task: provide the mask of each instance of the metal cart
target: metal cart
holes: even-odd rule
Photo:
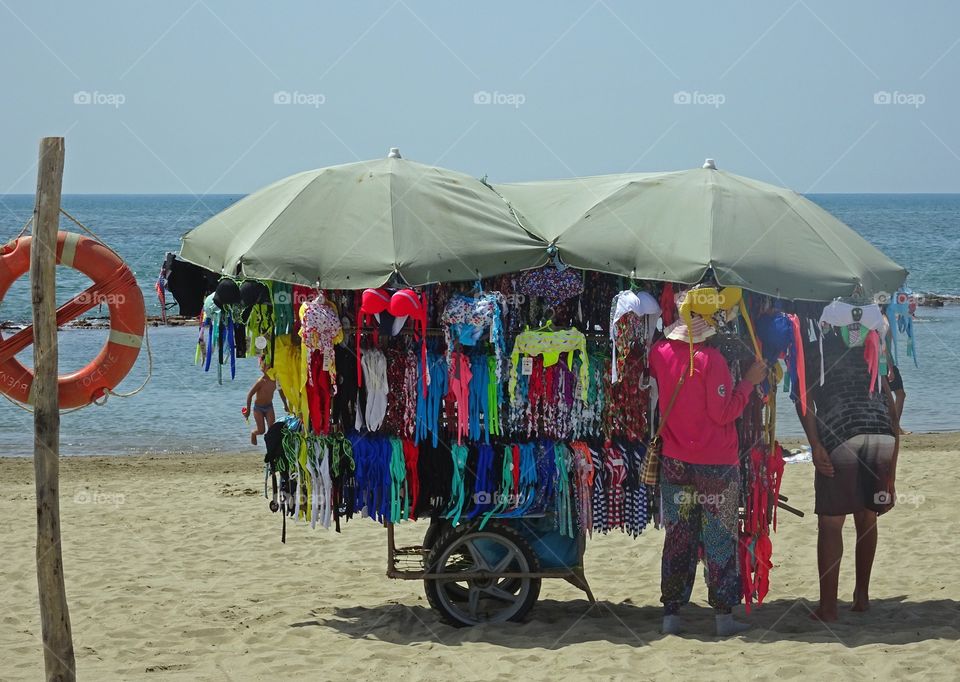
[[[446,622],[457,627],[480,624],[522,620],[538,600],[542,578],[561,578],[585,592],[591,604],[596,601],[584,574],[583,561],[585,538],[578,530],[573,538],[559,534],[549,514],[514,518],[493,518],[481,529],[481,519],[469,520],[454,527],[447,519],[433,518],[421,545],[396,547],[393,523],[387,525],[387,576],[394,579],[423,580],[427,600]]]

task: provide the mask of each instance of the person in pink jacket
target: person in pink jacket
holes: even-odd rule
[[[725,359],[718,350],[703,343],[716,332],[704,319],[694,314],[691,328],[680,319],[665,330],[665,338],[654,344],[650,354],[650,372],[657,381],[661,421],[682,376],[683,382],[661,432],[661,505],[665,534],[661,570],[661,600],[664,606],[663,633],[676,635],[684,630],[678,612],[690,599],[702,540],[710,604],[716,611],[716,629],[718,636],[730,636],[746,630],[749,625],[733,620],[732,607],[740,602],[741,592],[737,548],[737,518],[740,483],[738,435],[735,422],[745,407],[755,386],[767,377],[767,367],[762,361],[755,362],[735,385]],[[693,342],[693,375],[689,375],[690,357],[689,341]]]

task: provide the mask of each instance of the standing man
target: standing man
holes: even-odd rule
[[[820,602],[812,617],[825,622],[837,621],[838,579],[843,550],[842,529],[847,516],[853,514],[857,533],[855,553],[856,580],[851,611],[866,611],[869,607],[869,584],[877,543],[877,517],[894,507],[895,479],[899,440],[899,424],[896,406],[885,376],[879,390],[866,361],[863,343],[867,334],[851,334],[840,328],[833,327],[823,333],[823,385],[813,371],[808,374],[810,398],[807,414],[803,415],[798,401],[797,412],[811,447],[815,471],[815,512],[818,517],[818,559]],[[861,345],[849,342],[856,337]],[[806,363],[809,370],[817,363]]]

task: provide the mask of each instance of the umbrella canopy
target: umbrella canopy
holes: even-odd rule
[[[859,284],[866,294],[895,291],[904,281],[908,272],[819,206],[793,191],[707,167],[687,171],[599,176],[552,181],[494,185],[495,189],[514,207],[526,229],[556,246],[561,259],[570,266],[641,278],[697,284],[712,267],[719,285],[740,287],[783,298],[823,301],[852,294]]]
[[[481,181],[460,173],[405,160],[393,155],[384,159],[334,166],[292,175],[247,196],[183,236],[180,258],[215,272],[329,288],[352,289],[381,286],[395,274],[411,286],[443,281],[466,281],[540,266],[549,261],[545,244],[522,229],[505,201]]]

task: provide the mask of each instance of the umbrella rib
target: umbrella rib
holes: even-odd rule
[[[651,255],[664,267],[665,271],[669,271],[673,279],[670,281],[675,281],[675,274],[672,269],[660,256],[655,250],[651,248],[635,229],[625,221],[614,211],[609,212],[627,231],[631,233],[646,250]],[[608,200],[624,191],[625,186],[632,184],[636,180],[628,179],[626,185],[621,185],[613,192],[601,198],[588,184],[579,179],[574,180],[580,180],[580,184],[589,191],[595,201],[584,213],[579,216],[576,222],[582,221],[588,214],[598,208],[603,202]],[[561,233],[554,242],[559,241]]]
[[[393,273],[399,273],[400,264],[396,262],[398,253],[397,246],[396,221],[396,203],[394,197],[394,173],[389,174],[388,190],[390,202],[390,230],[392,243],[393,267]],[[419,182],[422,177],[415,180],[415,187]],[[402,197],[397,201],[402,201]],[[404,196],[408,192],[404,192]]]
[[[480,182],[499,197],[507,207],[511,215],[518,226],[532,238],[545,244],[552,244],[540,235],[538,235],[529,230],[520,218],[520,215],[509,201],[489,183],[484,179],[480,179]]]

